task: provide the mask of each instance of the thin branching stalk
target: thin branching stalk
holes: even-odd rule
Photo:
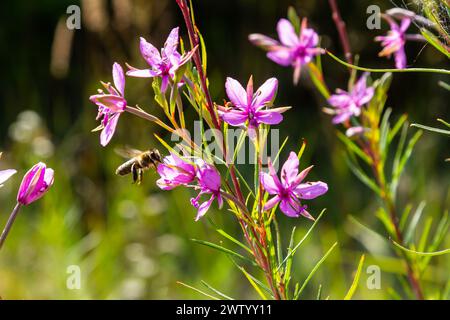
[[[19,203],[17,203],[14,208],[9,217],[6,225],[0,237],[0,249],[1,249],[8,235],[17,216],[20,210],[21,206],[21,204]]]

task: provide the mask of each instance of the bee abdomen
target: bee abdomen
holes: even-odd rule
[[[131,173],[131,168],[133,164],[136,161],[133,159],[131,159],[121,165],[117,168],[115,173],[122,176]]]

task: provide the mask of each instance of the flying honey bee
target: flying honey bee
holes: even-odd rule
[[[129,148],[123,149],[116,149],[116,153],[126,158],[131,158],[116,169],[116,174],[122,176],[127,175],[131,173],[133,178],[133,183],[137,183],[138,185],[141,183],[143,175],[143,171],[152,168],[156,169],[157,165],[162,162],[160,153],[157,149],[153,149],[145,151],[138,150]]]

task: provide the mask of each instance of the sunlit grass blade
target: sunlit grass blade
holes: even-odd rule
[[[404,251],[415,255],[422,256],[437,256],[441,255],[448,254],[450,253],[450,248],[438,251],[432,252],[422,252],[409,249],[401,245],[393,240],[390,241],[398,248]]]
[[[349,156],[346,156],[346,161],[349,167],[355,176],[362,182],[371,189],[378,195],[381,195],[381,191],[377,184],[364,173],[355,162],[351,160]]]
[[[450,58],[450,54],[444,46],[435,35],[426,29],[425,28],[421,28],[420,31],[422,35],[427,41],[429,43],[448,58]]]
[[[201,282],[204,286],[217,294],[223,298],[229,300],[234,300],[236,299],[232,298],[216,289],[210,285],[206,282],[202,280],[201,281]]]
[[[294,255],[296,251],[300,246],[307,238],[311,232],[317,224],[322,216],[326,210],[327,209],[323,209],[313,224],[308,230],[303,237],[297,244],[288,254],[280,265],[277,267],[276,271],[278,271],[288,259]]]
[[[398,133],[407,119],[409,117],[405,114],[403,114],[399,119],[391,130],[390,130],[388,138],[388,143],[389,145]]]
[[[286,287],[286,291],[288,294],[289,290],[289,286],[291,278],[290,273],[291,275],[291,271],[293,255],[291,254],[294,244],[294,238],[296,227],[293,227],[288,248],[287,255],[289,256],[286,262],[286,266],[284,272],[284,282]],[[282,262],[280,262],[281,266]]]
[[[450,128],[450,123],[447,122],[442,119],[438,118],[437,121],[443,124],[447,127]]]
[[[195,239],[191,239],[192,242],[198,243],[202,245],[207,246],[212,248],[223,252],[227,254],[238,258],[250,263],[255,266],[257,266],[257,264],[253,261],[246,257],[240,254],[229,249],[213,243],[206,241]]]
[[[406,230],[404,238],[404,243],[408,244],[412,240],[413,236],[421,217],[426,204],[423,200],[417,208],[411,220],[411,221]]]
[[[267,298],[261,290],[261,289],[258,285],[254,280],[254,277],[249,274],[243,267],[239,267],[239,268],[243,273],[246,277],[247,279],[253,287],[258,294],[263,300],[267,300]]]
[[[349,152],[352,152],[358,156],[363,160],[369,165],[373,164],[372,163],[372,159],[363,152],[355,143],[344,134],[342,132],[338,131],[337,130],[337,135],[340,140],[344,143],[347,148]]]
[[[273,294],[269,288],[263,283],[251,274],[247,272],[246,276],[250,277],[255,283],[257,285],[270,297],[268,298],[274,299]],[[229,256],[230,261],[242,272],[242,267],[238,264],[236,262],[233,258]]]
[[[191,286],[180,281],[177,281],[177,284],[181,285],[197,292],[205,296],[214,300],[220,300],[220,299],[205,292],[192,286]]]
[[[360,259],[356,273],[352,284],[344,298],[344,300],[351,300],[358,286],[361,273],[365,258],[365,255],[362,255]]]
[[[450,134],[450,130],[446,130],[432,127],[419,124],[413,123],[415,124],[411,124],[412,127],[416,127],[427,131],[436,133],[441,134],[443,134],[449,136]]]
[[[215,224],[212,219],[208,217],[208,220],[217,232],[221,235],[239,246],[244,249],[251,254],[253,254],[250,248],[249,248],[244,244],[230,235],[222,229]]]
[[[316,300],[321,300],[322,289],[322,285],[320,283],[319,286],[318,292],[316,298]]]
[[[424,225],[424,227],[422,231],[422,234],[420,238],[418,246],[417,251],[424,251],[426,247],[428,236],[432,225],[433,219],[433,217],[428,217]]]
[[[318,262],[311,271],[305,280],[294,298],[294,300],[298,300],[298,299],[305,288],[315,273],[331,253],[337,245],[339,243],[335,242],[325,254]]]
[[[310,76],[313,82],[313,83],[325,99],[327,99],[330,97],[330,93],[325,83],[322,75],[319,69],[315,64],[311,62],[311,63],[308,64],[308,68]]]

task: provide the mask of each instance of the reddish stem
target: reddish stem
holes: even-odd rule
[[[350,42],[349,40],[345,22],[342,19],[336,0],[329,0],[329,4],[332,10],[332,17],[334,21],[338,31],[342,47],[343,48],[346,60],[348,63],[353,64]]]

